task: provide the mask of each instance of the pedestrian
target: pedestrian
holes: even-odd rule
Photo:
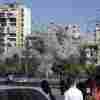
[[[96,84],[95,95],[95,100],[100,100],[100,79],[98,79],[96,80]]]
[[[60,81],[60,89],[61,95],[64,95],[64,93],[66,89],[65,84],[65,82],[62,78]]]
[[[79,88],[82,92],[83,96],[83,100],[86,100],[86,86],[85,82],[80,82],[77,84],[78,90]]]
[[[100,87],[97,87],[96,89],[95,98],[96,100],[100,100]]]
[[[47,80],[43,80],[41,83],[41,87],[44,92],[50,99],[51,100],[56,100],[52,93],[51,89]]]
[[[64,95],[65,99],[63,100],[83,100],[83,95],[81,91],[82,90],[79,90],[76,86],[76,77],[74,75],[70,75],[70,76],[67,80],[67,81],[69,85],[69,89],[65,91]]]
[[[90,98],[94,98],[95,94],[96,85],[96,81],[94,79],[90,78],[86,81],[86,93],[87,97],[86,95],[87,99],[88,100],[93,100]]]

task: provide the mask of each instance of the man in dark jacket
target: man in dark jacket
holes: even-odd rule
[[[49,96],[50,100],[56,100],[54,96],[52,94],[49,84],[47,80],[43,80],[41,83],[41,87],[42,89],[46,94],[47,95]]]

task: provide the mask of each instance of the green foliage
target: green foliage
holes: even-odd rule
[[[4,64],[0,64],[0,73],[5,73],[6,71],[6,66]]]
[[[88,64],[86,65],[85,65],[84,69],[86,73],[90,75],[94,73],[95,73],[96,69],[95,64]]]
[[[3,71],[3,73],[10,72],[15,72],[19,71],[20,66],[19,68],[18,65],[14,64],[0,64],[0,70],[1,74]]]
[[[78,72],[82,71],[82,66],[78,64],[65,64],[64,67],[64,71],[68,73],[70,72],[71,73],[80,73]]]
[[[84,72],[89,75],[93,74],[94,72],[95,74],[95,65],[93,64],[65,64],[64,67],[64,71],[67,73],[74,73],[78,74],[79,73]]]

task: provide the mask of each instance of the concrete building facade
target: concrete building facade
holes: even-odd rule
[[[29,8],[24,7],[26,6],[18,6],[16,10],[16,47],[21,48],[24,46],[25,39],[27,35],[31,34],[31,9]]]
[[[20,48],[24,47],[24,43],[26,35],[31,33],[31,9],[24,6],[19,5],[15,4],[3,4],[5,5],[1,5],[0,8],[0,53],[4,53],[6,54],[9,48],[10,49],[11,47],[15,47]]]

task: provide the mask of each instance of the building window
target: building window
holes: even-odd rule
[[[5,33],[0,33],[0,38],[5,36]]]
[[[5,40],[2,38],[0,38],[0,42],[4,42]]]
[[[4,22],[6,22],[6,18],[0,18],[0,22],[6,23]]]
[[[5,13],[0,13],[0,17],[4,17],[5,15]]]
[[[22,12],[24,12],[24,9],[21,9]]]
[[[16,41],[16,38],[11,38],[13,37],[7,39],[11,41]]]
[[[5,43],[0,43],[0,46],[5,46]]]
[[[10,22],[16,22],[16,18],[10,18],[10,20],[9,18]]]
[[[13,15],[13,13],[9,13],[8,11],[7,16],[8,17],[14,16]]]
[[[15,5],[13,4],[9,4],[10,9],[11,8],[14,8]]]
[[[24,19],[24,18],[22,18],[21,20],[23,23]]]
[[[73,24],[73,28],[76,28],[75,24],[74,26]]]
[[[76,31],[74,30],[72,30],[72,33],[76,33]]]
[[[66,25],[65,30],[68,31],[69,27],[67,26]]]
[[[16,22],[11,22],[13,23],[10,23],[11,26],[16,26]]]
[[[12,37],[16,37],[16,34],[12,34],[14,33],[10,34],[12,33],[8,34]]]
[[[5,51],[4,48],[0,48],[0,54],[4,52]]]
[[[6,22],[2,22],[1,25],[3,27],[7,25]]]
[[[7,43],[8,48],[9,47],[12,47],[11,43]]]
[[[24,26],[23,22],[22,25],[23,26]]]

